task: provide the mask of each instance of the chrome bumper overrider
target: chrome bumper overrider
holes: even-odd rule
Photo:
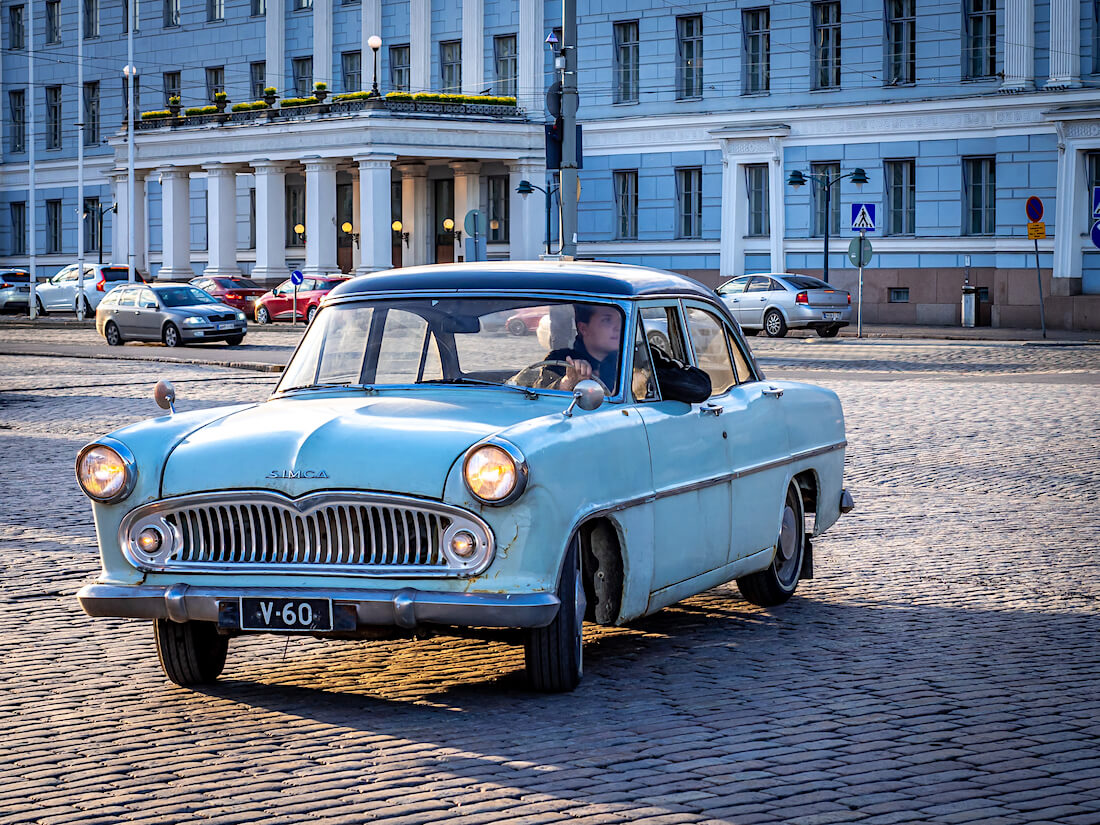
[[[170,619],[177,622],[192,620],[219,622],[219,603],[236,602],[241,597],[298,598],[330,598],[335,609],[342,606],[349,617],[354,613],[354,627],[337,627],[336,630],[353,630],[357,627],[382,626],[414,628],[420,625],[445,625],[494,628],[530,628],[547,626],[556,616],[561,601],[552,593],[512,595],[453,593],[405,588],[396,591],[299,588],[217,587],[176,584],[171,586],[95,584],[85,585],[76,595],[85,612],[90,616],[150,619]]]

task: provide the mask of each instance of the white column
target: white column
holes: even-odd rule
[[[269,283],[286,279],[289,275],[285,257],[285,163],[265,160],[252,161],[256,191],[256,265],[251,273],[251,278],[262,283]]]
[[[1082,275],[1083,260],[1081,235],[1088,232],[1091,226],[1089,205],[1091,201],[1084,197],[1079,183],[1085,180],[1085,154],[1071,141],[1065,138],[1060,129],[1060,135],[1056,186],[1057,198],[1055,214],[1054,255],[1052,275],[1054,279],[1080,279]],[[1080,291],[1080,283],[1075,283],[1060,293],[1052,283],[1054,294],[1070,295]]]
[[[1005,0],[1004,77],[1001,90],[1010,92],[1030,90],[1034,88],[1034,0]]]
[[[431,259],[430,253],[431,245],[434,241],[432,228],[428,219],[427,168],[424,164],[408,164],[397,167],[401,176],[402,190],[402,232],[408,232],[408,244],[403,251],[403,265],[408,266],[426,265]]]
[[[157,280],[187,280],[195,276],[190,263],[190,213],[189,170],[177,167],[166,167],[158,170],[160,177],[162,193],[162,214],[161,218],[163,261],[157,276]]]
[[[286,0],[267,0],[265,18],[265,82],[267,86],[275,86],[280,95],[289,97],[285,74],[285,8]]]
[[[1050,0],[1050,39],[1049,78],[1044,88],[1065,88],[1081,86],[1080,75],[1081,54],[1080,31],[1080,0]]]
[[[333,0],[314,0],[313,5],[313,82],[324,82],[331,92],[333,84],[333,11],[332,6]]]
[[[391,168],[396,156],[380,155],[365,155],[354,158],[359,167],[359,216],[357,226],[360,233],[360,260],[355,272],[361,274],[392,268]]]
[[[145,170],[135,170],[134,189],[135,193],[134,214],[134,265],[136,270],[141,273],[148,273],[148,241],[146,211],[146,205],[147,191]]]
[[[456,251],[456,261],[465,260],[465,232],[464,223],[466,215],[471,211],[480,209],[480,162],[471,161],[449,163],[454,173],[454,213],[453,218],[456,225],[456,230],[463,233],[463,240]]]
[[[208,263],[202,274],[208,277],[232,277],[242,275],[237,263],[236,186],[236,167],[221,163],[212,163],[202,166],[207,174],[207,231]]]
[[[533,158],[522,158],[507,162],[509,169],[510,224],[509,231],[509,251],[511,260],[537,260],[545,250],[545,198],[540,191],[525,197],[516,192],[520,180],[527,180],[546,189],[546,179],[545,161]]]
[[[517,51],[517,104],[533,115],[541,115],[544,103],[544,54],[545,46],[543,40],[544,34],[543,0],[519,0],[519,21]]]
[[[382,4],[381,0],[362,0],[361,11],[361,89],[370,90],[374,81],[374,64],[375,56],[368,44],[369,38],[374,35],[382,36]],[[387,85],[379,77],[380,90]]]
[[[744,273],[743,233],[741,226],[744,222],[745,203],[739,200],[739,189],[742,194],[745,185],[738,185],[739,178],[743,177],[743,170],[733,157],[729,155],[728,146],[724,140],[720,239],[720,278],[725,279]]]
[[[118,170],[110,174],[114,201],[119,206],[112,222],[112,235],[111,262],[123,266],[127,265],[127,235],[129,227],[128,178],[125,170]],[[146,190],[144,170],[135,170],[134,265],[137,272],[148,272],[145,209]]]
[[[462,39],[461,43],[462,63],[462,89],[465,94],[474,95],[480,94],[486,86],[484,74],[485,46],[484,17],[484,0],[462,0]]]
[[[414,92],[431,90],[431,0],[410,0],[410,90]]]
[[[128,225],[128,207],[127,203],[128,187],[128,178],[125,170],[117,171],[110,173],[111,184],[114,202],[117,208],[112,220],[112,235],[110,263],[125,266],[127,265],[127,253],[126,236]]]
[[[303,275],[322,275],[339,271],[337,262],[336,219],[336,174],[338,163],[336,159],[315,157],[303,159],[306,175],[306,257]]]
[[[786,272],[784,246],[785,228],[784,189],[782,144],[778,138],[770,138],[773,155],[769,161],[769,206],[770,242],[770,272]]]

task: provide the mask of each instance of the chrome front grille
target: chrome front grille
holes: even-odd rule
[[[203,494],[170,499],[141,507],[127,515],[120,528],[120,542],[125,555],[141,569],[158,570],[306,572],[369,575],[473,575],[489,564],[494,546],[488,525],[471,513],[446,505],[406,497],[329,492],[293,499],[266,491]],[[478,551],[469,559],[461,559],[449,550],[451,537],[463,531],[474,535]],[[137,541],[138,534],[150,527],[162,533],[163,544],[156,552],[146,552]]]

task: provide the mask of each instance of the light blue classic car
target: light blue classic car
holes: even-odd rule
[[[243,633],[293,633],[373,639],[398,635],[516,631],[533,688],[550,691],[572,690],[582,675],[582,623],[621,624],[733,579],[755,605],[782,604],[812,572],[812,537],[821,534],[853,505],[842,484],[846,440],[841,405],[833,392],[810,385],[764,379],[729,312],[714,292],[689,279],[657,270],[613,264],[511,262],[399,269],[355,278],[331,291],[269,400],[259,403],[169,414],[124,428],[85,447],[77,458],[77,479],[92,501],[103,566],[101,576],[77,595],[89,615],[153,620],[159,657],[167,677],[182,686],[212,681],[223,671],[229,640]],[[484,320],[524,311],[545,312],[544,334],[517,337]],[[157,402],[172,407],[173,390],[161,382]]]

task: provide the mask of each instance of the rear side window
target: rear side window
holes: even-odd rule
[[[785,276],[786,281],[798,289],[831,289],[831,287],[823,281],[807,276],[796,275],[792,276]]]
[[[109,308],[117,306],[119,297],[121,290],[115,290],[110,292],[104,297],[100,303],[100,307]]]
[[[107,267],[103,269],[104,280],[109,281],[125,281],[129,280],[129,273],[127,268],[123,267]]]
[[[686,311],[688,325],[696,358],[696,365],[710,376],[713,396],[726,392],[738,382],[730,358],[725,327],[718,318],[708,311],[694,307],[688,307]]]
[[[681,362],[688,363],[686,343],[680,325],[676,306],[660,306],[658,307],[643,307],[640,311],[643,329],[650,346],[661,350],[664,354]]]
[[[755,276],[750,281],[746,291],[751,293],[756,292],[764,292],[772,290],[772,281],[770,278],[762,276]]]
[[[136,305],[136,301],[137,291],[133,289],[127,289],[122,292],[122,294],[118,299],[118,305],[121,307],[131,307]]]

